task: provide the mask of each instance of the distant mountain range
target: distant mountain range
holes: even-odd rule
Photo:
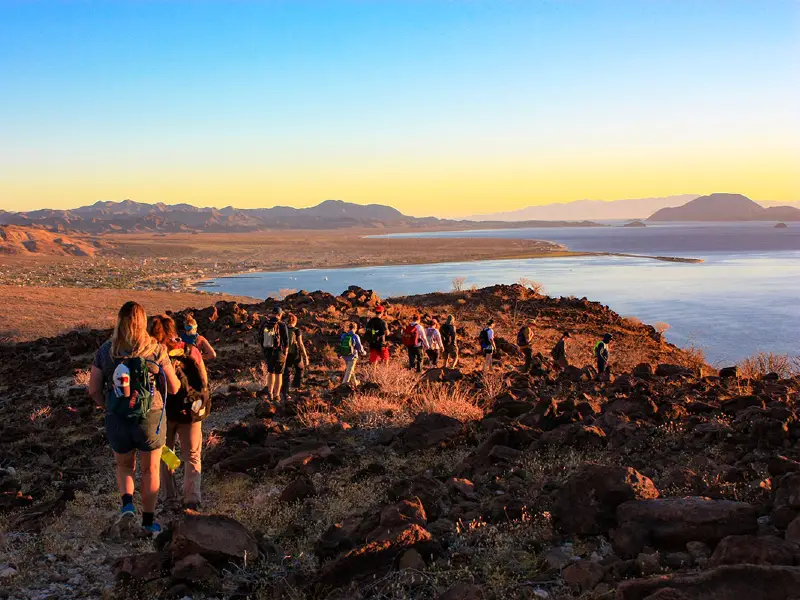
[[[513,211],[472,216],[471,219],[504,221],[511,222],[530,220],[612,220],[645,219],[661,209],[681,206],[699,197],[699,194],[685,194],[663,197],[616,200],[612,201],[594,200],[581,200],[563,203],[553,203],[528,207]],[[768,207],[794,205],[798,203],[766,201],[761,205]]]
[[[457,221],[430,217],[410,217],[389,206],[374,204],[363,205],[336,200],[327,200],[316,206],[305,208],[278,206],[270,208],[242,209],[229,206],[221,209],[196,207],[188,204],[167,205],[162,203],[152,204],[124,200],[119,202],[101,201],[88,206],[65,210],[44,209],[25,212],[12,212],[0,210],[0,224],[43,228],[56,233],[74,232],[91,234],[149,232],[154,233],[201,232],[233,233],[277,229],[304,229],[317,230],[359,227],[366,228],[412,228],[435,227],[448,228],[468,226],[497,227],[507,225],[498,221],[490,222]],[[514,223],[519,226],[555,227],[576,224],[563,222],[526,222]],[[595,222],[582,222],[580,226],[596,226]]]
[[[735,221],[800,221],[800,209],[790,206],[771,206],[766,208],[744,196],[739,194],[715,193],[694,199],[679,207],[662,208],[649,217],[648,221],[662,222],[667,221],[720,221],[724,222]]]
[[[629,219],[644,219],[662,208],[679,206],[698,197],[700,194],[685,194],[665,197],[617,200],[613,201],[593,200],[581,200],[563,203],[554,203],[528,207],[513,211],[473,216],[472,219],[485,220],[512,221],[535,220],[606,220]]]

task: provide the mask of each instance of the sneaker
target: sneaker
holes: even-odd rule
[[[146,526],[143,525],[142,528],[145,532],[149,533],[155,536],[161,533],[162,531],[160,524],[154,522],[152,525]]]
[[[120,511],[119,518],[121,519],[136,516],[136,510],[134,505],[129,503],[122,507]]]

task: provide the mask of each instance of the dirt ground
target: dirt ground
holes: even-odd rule
[[[181,310],[186,308],[207,306],[217,300],[253,300],[224,295],[154,291],[140,291],[126,290],[0,286],[0,341],[22,341],[55,336],[77,327],[103,328],[112,326],[116,313],[125,301],[134,300],[141,303],[148,314],[156,314],[168,310]]]

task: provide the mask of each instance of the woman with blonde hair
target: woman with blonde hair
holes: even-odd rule
[[[168,396],[166,404],[167,431],[166,436],[166,446],[174,450],[176,440],[179,441],[184,462],[183,491],[183,506],[191,510],[199,510],[201,502],[202,421],[210,414],[210,398],[207,373],[203,358],[198,347],[182,341],[178,336],[176,324],[172,317],[165,315],[154,317],[150,327],[150,333],[155,340],[165,346],[176,374],[181,382],[181,389],[176,393]],[[173,505],[177,499],[177,489],[175,472],[162,462],[161,467],[162,485],[167,503]]]
[[[147,532],[158,533],[162,528],[153,520],[160,486],[160,466],[161,450],[165,442],[166,427],[164,421],[164,394],[175,394],[181,387],[171,364],[165,348],[150,336],[147,327],[147,316],[142,306],[132,301],[121,306],[111,340],[103,344],[97,352],[92,365],[89,386],[89,394],[99,407],[104,408],[106,433],[116,461],[116,479],[122,499],[121,517],[134,517],[136,512],[133,502],[136,457],[138,452],[142,475],[142,526]]]

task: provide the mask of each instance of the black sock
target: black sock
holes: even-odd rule
[[[145,527],[152,526],[154,521],[154,513],[152,512],[143,512],[142,519],[142,526]]]
[[[129,494],[123,494],[122,497],[122,506],[124,507],[129,504],[133,504],[133,495]]]

